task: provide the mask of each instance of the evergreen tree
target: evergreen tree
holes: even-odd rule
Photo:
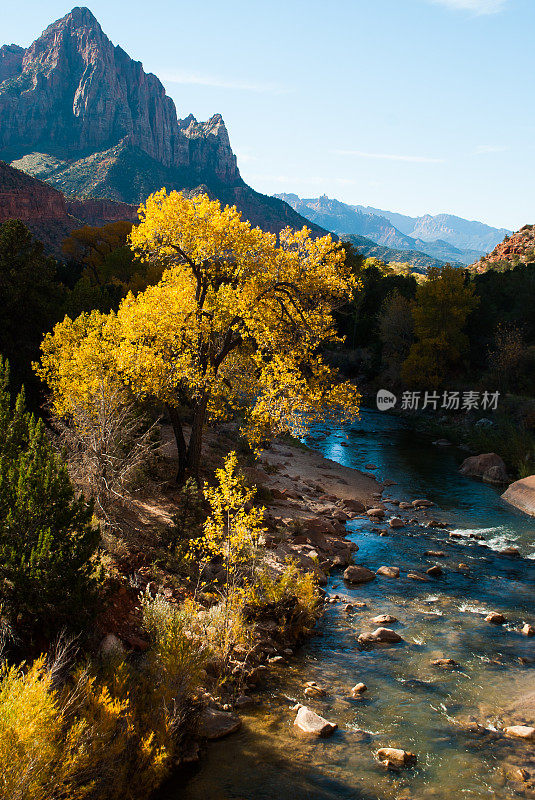
[[[7,363],[0,359],[0,617],[12,627],[19,638],[38,632],[48,638],[63,627],[70,627],[88,604],[93,587],[91,558],[97,545],[98,531],[91,526],[92,508],[81,498],[76,498],[66,467],[54,450],[47,436],[43,422],[27,412],[23,390],[18,396],[13,410],[9,390],[9,371]]]

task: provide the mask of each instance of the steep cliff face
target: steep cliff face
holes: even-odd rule
[[[11,45],[0,50],[0,157],[13,160],[35,152],[58,158],[63,163],[72,163],[89,154],[104,153],[115,147],[138,149],[164,167],[213,172],[214,179],[228,185],[242,182],[223,121],[218,114],[206,123],[198,123],[192,118],[179,122],[174,104],[157,77],[144,71],[141,63],[133,60],[119,47],[112,44],[91,12],[86,8],[74,8],[68,15],[51,25],[27,50]]]
[[[62,243],[71,231],[86,225],[100,225],[121,220],[136,222],[137,216],[137,207],[106,200],[91,200],[67,201],[62,193],[48,185],[0,161],[0,224],[10,219],[17,219],[23,222],[50,252],[60,256]]]
[[[68,214],[66,207],[65,199],[62,194],[46,184],[36,180],[22,172],[11,167],[0,161],[0,222],[15,218],[25,222],[39,220],[64,220]]]
[[[199,122],[191,115],[181,120],[177,118],[175,106],[156,76],[144,72],[143,67],[107,38],[93,14],[86,8],[74,8],[69,14],[52,25],[26,50],[11,44],[0,49],[0,156],[19,169],[51,185],[70,199],[107,199],[136,206],[152,192],[163,187],[191,193],[202,188],[225,203],[234,204],[252,223],[276,233],[287,225],[300,229],[307,221],[284,202],[257,193],[242,181],[222,116],[217,113],[206,122]],[[80,216],[99,225],[105,218],[96,207],[85,215]],[[314,234],[320,235],[326,231],[308,222]]]

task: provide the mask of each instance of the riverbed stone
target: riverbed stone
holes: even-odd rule
[[[378,760],[386,766],[397,768],[410,766],[416,763],[417,759],[416,755],[414,753],[398,748],[385,747],[379,749],[376,754]]]
[[[459,666],[458,662],[451,658],[437,658],[430,662],[432,666],[435,666],[448,669],[449,668],[453,668]]]
[[[320,698],[325,697],[327,693],[325,689],[317,684],[316,682],[310,681],[305,684],[304,694],[308,697]]]
[[[528,623],[525,623],[522,628],[521,630],[522,634],[526,636],[531,637],[535,636],[535,627]]]
[[[200,736],[212,740],[219,739],[235,732],[241,727],[241,719],[236,715],[230,712],[222,711],[212,708],[205,708],[201,713],[198,720],[198,726],[197,731]]]
[[[444,551],[439,551],[429,550],[424,552],[424,555],[427,556],[436,558],[445,557],[445,554],[446,555]]]
[[[377,507],[373,507],[366,512],[367,516],[371,518],[376,518],[383,519],[385,515],[385,511],[383,508]]]
[[[500,613],[496,612],[491,612],[485,617],[485,621],[492,624],[500,625],[505,624],[506,620],[505,616]]]
[[[367,687],[365,683],[361,682],[358,682],[353,688],[352,686],[351,693],[355,696],[359,696],[366,692],[367,691]]]
[[[433,566],[427,569],[426,572],[427,574],[432,576],[433,577],[438,577],[442,575],[443,571],[441,567],[437,565],[433,565]]]
[[[397,567],[382,566],[378,568],[378,569],[376,574],[384,576],[390,578],[399,578],[400,572],[399,568]]]
[[[510,726],[504,728],[504,733],[509,736],[529,740],[535,740],[535,727],[520,725],[516,726]]]
[[[403,528],[405,524],[403,520],[398,517],[394,517],[389,520],[389,526],[393,529],[398,529]]]
[[[363,633],[359,635],[358,640],[359,644],[394,643],[398,643],[403,641],[402,637],[397,633],[389,628],[380,627],[375,630],[376,631]]]
[[[323,738],[330,736],[337,728],[337,724],[328,721],[307,707],[303,705],[298,711],[293,725],[303,734]]]
[[[508,481],[506,466],[501,457],[494,453],[487,453],[465,458],[459,469],[460,473],[468,477],[478,478],[493,483],[507,483]]]
[[[411,571],[407,573],[407,578],[414,580],[417,580],[423,582],[427,582],[428,580],[427,576],[424,575],[420,573]]]
[[[378,625],[393,624],[398,622],[398,620],[395,616],[387,614],[383,614],[375,617],[371,619],[371,622]]]
[[[361,501],[354,499],[349,498],[343,501],[344,506],[350,511],[357,513],[361,513],[365,512],[365,505]]]
[[[519,549],[513,546],[510,546],[498,551],[500,555],[516,558],[520,557],[520,553]]]
[[[411,504],[413,508],[429,508],[434,506],[433,502],[426,499],[420,498],[421,499],[416,499],[412,501],[412,504]]]
[[[369,582],[375,579],[376,575],[373,571],[365,567],[358,565],[350,565],[344,572],[343,576],[345,581],[355,584],[360,584]]]

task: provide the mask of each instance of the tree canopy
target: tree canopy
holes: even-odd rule
[[[94,392],[106,376],[119,377],[137,396],[154,398],[167,404],[177,441],[181,479],[187,471],[198,474],[204,424],[239,413],[243,420],[243,430],[252,445],[259,445],[267,436],[289,430],[295,433],[305,430],[313,420],[333,413],[352,416],[358,409],[359,394],[352,384],[339,382],[336,373],[323,362],[319,348],[338,339],[332,312],[350,297],[354,279],[344,262],[344,250],[328,236],[313,239],[306,227],[300,231],[284,230],[276,237],[244,222],[234,207],[225,207],[201,194],[189,200],[179,193],[162,190],[152,195],[140,210],[141,223],[130,232],[131,247],[149,268],[154,266],[165,271],[159,283],[134,296],[131,292],[122,302],[116,314],[94,312],[60,322],[43,343],[40,373],[50,386],[57,411],[67,414],[76,403],[90,404]],[[185,415],[191,420],[191,434],[187,445],[182,428]]]

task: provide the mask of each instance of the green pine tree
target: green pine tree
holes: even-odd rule
[[[41,419],[37,419],[26,410],[23,390],[18,396],[13,410],[9,390],[9,367],[0,357],[0,615],[19,635],[30,636],[35,633],[48,638],[62,628],[69,628],[76,624],[93,595],[92,560],[98,541],[98,531],[91,525],[92,509],[82,498],[76,498],[66,467],[53,448]]]

